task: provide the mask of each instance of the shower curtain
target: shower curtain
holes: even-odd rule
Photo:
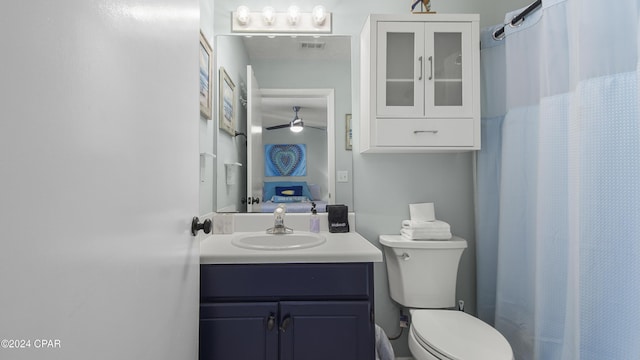
[[[638,24],[640,0],[552,0],[543,2],[542,7],[528,16],[519,27],[506,26],[504,40],[495,40],[491,34],[501,26],[484,29],[482,36],[482,149],[477,155],[477,196],[476,203],[478,283],[478,316],[493,325],[509,340],[517,360],[537,359],[542,360],[567,359],[595,360],[640,359],[640,134],[638,44],[640,40]],[[520,13],[521,9],[505,15],[505,23]]]

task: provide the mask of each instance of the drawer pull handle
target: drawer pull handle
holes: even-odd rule
[[[437,134],[440,131],[436,130],[416,130],[415,129],[414,134],[425,133]]]

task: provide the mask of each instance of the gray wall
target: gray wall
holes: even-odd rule
[[[409,217],[408,204],[420,202],[435,202],[436,217],[451,224],[453,233],[468,240],[469,246],[462,257],[458,283],[458,297],[466,301],[468,312],[475,313],[475,253],[473,177],[473,153],[445,154],[397,154],[393,155],[375,154],[360,154],[354,150],[352,187],[356,217],[356,230],[378,247],[379,234],[397,234],[402,220]],[[371,0],[367,1],[303,1],[296,3],[304,10],[308,10],[318,3],[324,5],[333,15],[333,34],[352,35],[352,105],[355,150],[359,144],[358,132],[359,126],[359,35],[368,13],[404,14],[409,12],[410,1]],[[480,13],[482,27],[503,22],[504,13],[528,5],[531,0],[433,0],[432,10],[445,13]],[[375,269],[376,303],[376,322],[381,325],[388,335],[395,335],[398,330],[398,306],[389,298],[385,264],[378,264]],[[230,0],[216,0],[214,14],[215,34],[230,33],[230,13],[238,6],[238,2]],[[406,333],[401,338],[392,342],[397,356],[409,356]],[[253,9],[260,9],[266,4],[264,0],[247,0],[242,3]],[[268,3],[278,9],[285,9],[290,5],[289,1],[273,0]],[[336,137],[337,144],[343,139]]]
[[[436,218],[451,223],[452,233],[468,240],[470,246],[462,255],[457,286],[457,298],[465,300],[467,312],[475,313],[475,262],[472,163],[472,153],[449,154],[375,155],[354,153],[354,192],[356,216],[356,231],[379,247],[378,236],[382,234],[398,234],[402,220],[409,218],[409,203],[435,202]],[[390,336],[398,333],[398,306],[389,297],[386,269],[384,264],[377,264],[374,268],[376,300],[376,320]],[[397,355],[408,356],[406,332],[401,338],[392,343]],[[359,145],[356,137],[354,148]]]
[[[232,136],[219,128],[217,120],[218,106],[214,106],[214,132],[213,136],[217,138],[217,171],[218,175],[217,188],[217,204],[214,210],[223,211],[237,211],[240,198],[246,194],[246,173],[247,169],[246,158],[246,138],[241,136],[237,137]],[[220,75],[218,68],[223,67],[235,85],[236,99],[235,103],[236,115],[236,131],[246,133],[246,124],[247,108],[241,104],[240,97],[242,93],[242,89],[246,89],[247,79],[247,66],[249,62],[249,58],[245,50],[241,37],[216,37],[215,51],[216,61],[216,80]],[[225,180],[226,172],[225,163],[242,163],[241,167],[235,171],[240,171],[236,184],[228,185]],[[219,95],[217,85],[214,92],[216,103]],[[228,51],[217,51],[218,48],[230,49]]]
[[[199,203],[199,211],[201,215],[209,213],[215,210],[216,198],[216,180],[217,176],[216,165],[216,159],[209,157],[201,157],[200,162]],[[215,120],[207,120],[201,116],[199,122],[199,149],[201,153],[205,153],[216,154],[216,144],[214,124]],[[201,31],[212,47],[214,45],[213,4],[213,0],[200,0],[200,21]],[[217,76],[214,76],[213,84],[217,84]]]

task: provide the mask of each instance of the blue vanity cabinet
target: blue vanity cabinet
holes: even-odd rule
[[[278,304],[274,302],[263,302],[259,303],[208,303],[200,305],[200,359],[243,359],[278,360],[278,330],[275,325],[278,308]]]
[[[305,360],[325,359],[340,360],[374,360],[375,337],[373,291],[373,263],[328,263],[324,264],[253,264],[201,265],[200,336],[200,360],[254,359]]]
[[[281,302],[281,319],[291,319],[288,327],[280,332],[280,359],[284,360],[305,359],[327,359],[338,360],[373,359],[373,356],[368,356],[374,344],[369,340],[370,334],[370,310],[368,301],[342,301],[310,302],[302,301],[298,302]]]

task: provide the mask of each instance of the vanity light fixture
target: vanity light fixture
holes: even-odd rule
[[[324,6],[319,5],[314,7],[311,12],[303,12],[298,6],[294,5],[290,6],[286,12],[280,12],[269,6],[264,7],[262,12],[252,12],[246,5],[240,5],[236,11],[232,12],[231,27],[232,32],[239,33],[252,33],[256,34],[269,33],[295,33],[328,34],[332,32],[332,28],[331,13],[326,10]]]

